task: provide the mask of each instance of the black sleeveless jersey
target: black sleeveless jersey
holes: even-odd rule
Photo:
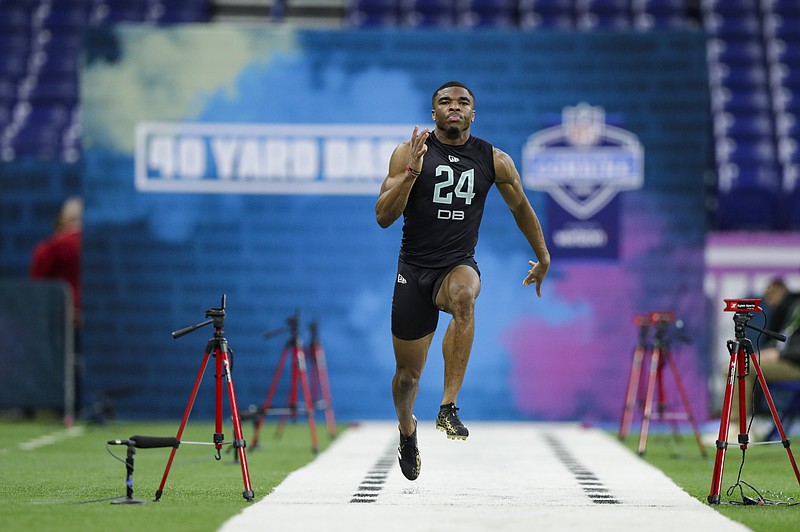
[[[456,146],[440,143],[433,133],[427,138],[428,149],[424,157],[421,173],[416,179],[403,214],[404,218],[400,260],[413,265],[429,268],[445,267],[473,256],[487,195],[495,180],[492,144],[471,135],[465,144]]]

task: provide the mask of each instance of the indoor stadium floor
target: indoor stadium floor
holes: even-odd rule
[[[312,530],[340,531],[379,530],[383,532],[569,530],[713,530],[717,532],[747,530],[681,490],[665,475],[642,460],[606,432],[573,424],[523,423],[471,423],[468,441],[453,441],[436,431],[432,421],[420,421],[418,432],[423,471],[414,483],[404,479],[397,463],[397,424],[388,422],[366,422],[348,430],[314,461],[291,475],[271,493],[223,524],[223,532],[243,532],[253,530],[307,531]]]

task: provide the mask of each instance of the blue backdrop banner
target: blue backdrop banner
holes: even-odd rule
[[[288,333],[265,339],[263,332],[281,328],[299,311],[301,336],[308,341],[310,323],[317,323],[326,352],[334,405],[339,419],[393,418],[390,385],[394,370],[389,321],[401,223],[382,231],[375,221],[374,206],[392,148],[410,136],[415,125],[431,126],[431,93],[446,80],[461,80],[475,92],[477,113],[472,132],[513,156],[548,237],[553,265],[540,298],[521,284],[533,255],[498,193],[490,193],[476,255],[484,283],[476,311],[476,340],[460,401],[465,419],[553,419],[614,420],[620,415],[637,333],[633,316],[656,310],[673,310],[695,342],[675,348],[698,418],[706,414],[705,305],[702,298],[704,226],[703,179],[707,154],[707,95],[704,37],[698,33],[590,33],[363,30],[342,31],[192,25],[162,29],[124,26],[89,33],[81,79],[85,164],[84,353],[87,400],[111,396],[121,417],[177,419],[184,409],[211,331],[208,327],[174,340],[170,332],[198,322],[227,295],[225,334],[234,353],[235,382],[241,410],[264,400]],[[442,395],[441,322],[420,387],[417,416],[434,418]],[[208,374],[197,398],[195,416],[213,416],[213,375]],[[281,388],[274,402],[286,400]]]

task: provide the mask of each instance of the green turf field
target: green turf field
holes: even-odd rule
[[[146,500],[146,504],[112,505],[111,499],[126,499],[126,468],[124,463],[111,456],[106,448],[106,440],[124,439],[132,435],[175,436],[179,423],[111,422],[105,425],[78,425],[66,432],[64,426],[54,422],[0,422],[0,530],[33,531],[153,530],[198,532],[215,530],[228,518],[248,505],[242,495],[244,488],[241,465],[234,461],[229,445],[224,448],[219,461],[215,459],[213,446],[181,445],[177,451],[160,502],[152,502],[163,475],[170,449],[137,449],[134,458],[134,499]],[[262,498],[288,474],[314,458],[308,424],[286,423],[279,439],[275,424],[266,424],[261,428],[259,449],[247,449],[248,468],[256,500]],[[181,441],[213,442],[214,422],[193,423],[190,419]],[[325,431],[317,426],[320,451],[332,441]],[[111,451],[123,460],[126,456],[127,446],[110,446]],[[250,441],[253,433],[252,424],[243,426],[245,440]],[[222,428],[227,442],[233,437],[231,424]],[[52,443],[37,445],[50,439],[56,439]]]
[[[785,449],[779,444],[749,445],[742,462],[742,451],[736,446],[730,446],[725,457],[725,466],[722,477],[721,502],[713,507],[726,516],[745,525],[758,532],[769,532],[797,530],[800,517],[800,506],[792,505],[800,500],[800,487]],[[643,459],[662,470],[689,494],[705,503],[710,492],[716,450],[707,446],[708,456],[703,458],[693,436],[685,435],[677,439],[667,433],[648,436],[646,451]],[[764,506],[742,505],[742,494],[756,500],[760,493],[763,498],[775,502]],[[634,452],[638,445],[638,434],[628,436],[625,443]],[[800,460],[800,445],[793,445],[792,450],[796,460]],[[757,489],[757,493],[743,484],[736,485],[739,479]]]
[[[248,504],[241,495],[244,488],[241,467],[226,450],[217,462],[212,446],[180,445],[159,503],[152,500],[161,481],[170,449],[137,449],[134,459],[134,498],[145,500],[146,504],[113,505],[110,501],[125,498],[125,464],[108,454],[106,440],[127,438],[132,435],[175,436],[178,423],[110,422],[105,425],[78,425],[68,431],[56,421],[0,421],[0,530],[49,531],[137,530],[212,531]],[[800,507],[789,504],[800,499],[800,489],[785,451],[780,445],[750,446],[740,478],[759,490],[765,498],[784,503],[750,507],[730,503],[742,499],[738,489],[728,496],[728,488],[736,483],[742,452],[736,447],[728,451],[723,478],[722,503],[714,508],[757,531],[796,530]],[[314,458],[308,426],[301,422],[287,424],[278,438],[274,422],[262,426],[259,449],[247,448],[248,467],[256,500],[262,498],[288,474]],[[692,437],[683,437],[677,441],[669,435],[650,434],[644,459],[662,470],[691,495],[705,503],[711,484],[714,456],[709,447],[709,458],[702,458]],[[181,440],[211,442],[214,423],[190,421]],[[321,451],[331,442],[323,427],[317,426]],[[122,460],[126,453],[126,446],[109,447]],[[253,426],[244,424],[244,439],[252,441]],[[636,448],[636,435],[630,435],[625,443],[632,450]],[[223,427],[227,441],[232,437],[232,426]],[[745,487],[745,495],[756,499],[758,494]],[[640,459],[632,452],[632,460]]]

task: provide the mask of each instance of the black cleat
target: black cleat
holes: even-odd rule
[[[407,479],[412,481],[417,479],[420,473],[421,467],[421,461],[419,451],[417,445],[417,432],[416,427],[417,421],[414,416],[415,427],[414,432],[409,436],[404,436],[400,431],[400,440],[398,450],[398,454],[399,464],[402,472]]]
[[[436,420],[436,428],[446,434],[448,439],[459,439],[464,440],[468,437],[469,433],[468,429],[462,423],[457,413],[458,409],[453,402],[445,405],[441,405],[439,413]]]

